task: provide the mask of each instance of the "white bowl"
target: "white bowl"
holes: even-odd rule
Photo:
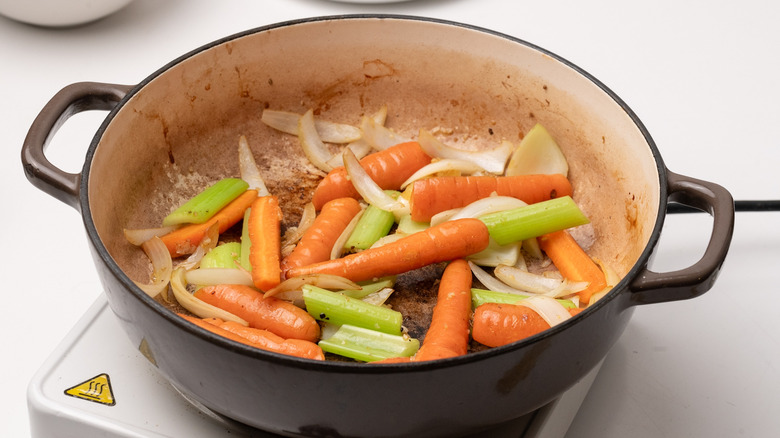
[[[39,26],[62,27],[84,24],[107,16],[119,10],[128,4],[133,0],[0,0],[0,14],[18,21]]]

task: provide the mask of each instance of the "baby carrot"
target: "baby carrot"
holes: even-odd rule
[[[475,310],[472,325],[472,338],[481,344],[491,347],[496,347],[514,342],[541,332],[551,327],[536,311],[529,307],[521,305],[496,303],[486,303],[481,305]],[[581,309],[568,309],[572,317],[582,310]]]
[[[535,203],[572,194],[572,187],[569,181],[565,176],[558,174],[539,174],[537,175],[491,176],[449,176],[425,178],[413,183],[410,201],[411,215],[412,220],[424,222],[430,221],[431,217],[437,213],[454,208],[463,207],[475,201],[489,196],[494,193],[501,196],[509,196],[517,198],[529,204]]]
[[[207,303],[220,308],[237,316],[247,321],[250,327],[268,330],[286,339],[300,339],[315,342],[319,339],[320,331],[317,321],[304,310],[291,303],[271,297],[265,299],[262,293],[249,286],[223,284],[204,287],[194,293],[195,297]]]
[[[472,273],[468,263],[461,258],[450,263],[445,269],[439,285],[437,301],[433,311],[432,320],[421,347],[414,357],[414,361],[423,361],[463,355],[467,352],[469,340],[469,326],[471,314],[471,295]]]
[[[465,257],[485,249],[490,241],[487,227],[478,219],[467,218],[445,222],[381,246],[372,248],[340,258],[290,269],[287,273],[288,278],[316,273],[337,275],[355,281],[369,280],[402,273],[431,264]]]
[[[426,154],[417,142],[406,142],[369,155],[360,160],[361,165],[372,179],[384,190],[398,190],[403,182],[417,170],[430,163],[431,157]],[[361,197],[348,178],[345,167],[338,167],[329,172],[327,176],[320,182],[313,195],[312,202],[318,211],[330,200],[345,197],[360,199]]]
[[[332,248],[341,234],[350,222],[361,209],[359,202],[352,198],[347,197],[332,200],[326,203],[312,224],[305,232],[292,252],[282,262],[282,270],[285,274],[291,269],[331,259]]]
[[[281,211],[278,203],[278,199],[274,196],[264,196],[256,198],[251,207],[248,220],[248,233],[251,244],[249,258],[253,283],[259,290],[266,291],[281,283],[280,253],[281,243],[280,231]]]
[[[218,222],[219,233],[222,233],[235,224],[243,219],[244,212],[254,201],[257,196],[257,191],[253,190],[247,190],[218,212],[206,222],[199,224],[190,224],[177,229],[161,237],[161,239],[168,249],[172,257],[176,257],[189,254],[195,251],[198,245],[205,235],[207,230],[214,224]]]
[[[199,318],[180,313],[179,316],[211,332],[232,340],[264,350],[288,355],[317,360],[324,360],[324,354],[316,343],[294,339],[286,340],[266,330],[249,328],[232,321],[226,321],[216,318]]]
[[[589,303],[591,296],[607,287],[606,276],[599,266],[595,263],[566,230],[563,230],[541,236],[538,239],[541,249],[548,255],[563,277],[571,281],[582,281],[590,283],[587,288],[579,292],[580,302],[585,304]]]

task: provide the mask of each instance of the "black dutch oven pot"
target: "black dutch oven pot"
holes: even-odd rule
[[[518,39],[466,25],[424,18],[396,16],[336,16],[294,21],[258,28],[220,40],[178,58],[133,87],[86,82],[67,86],[51,99],[33,123],[21,152],[26,175],[34,185],[81,212],[94,258],[110,306],[135,347],[188,399],[216,413],[253,427],[288,436],[457,436],[513,420],[554,400],[596,366],[622,333],[637,305],[693,298],[710,289],[725,258],[733,230],[734,204],[730,194],[720,186],[669,172],[647,130],[627,105],[599,81],[560,57]],[[148,262],[140,250],[125,242],[121,229],[154,227],[177,201],[193,194],[198,183],[237,173],[236,138],[246,134],[271,189],[285,207],[285,225],[293,225],[317,178],[301,153],[296,138],[275,132],[258,121],[264,107],[302,112],[312,107],[324,118],[351,123],[387,104],[389,127],[413,137],[420,128],[433,129],[465,148],[491,147],[499,139],[517,140],[538,121],[554,134],[569,161],[575,200],[591,219],[596,241],[590,254],[613,267],[623,278],[608,295],[575,317],[547,331],[519,342],[450,359],[421,363],[372,365],[342,362],[314,362],[257,350],[214,336],[184,321],[132,283],[148,280]],[[670,202],[709,212],[715,218],[707,250],[699,262],[677,272],[657,273],[647,269]],[[111,111],[90,144],[81,173],[68,174],[49,163],[43,151],[49,139],[70,115],[87,110]],[[396,299],[416,301],[415,294],[436,289],[422,274],[400,284]]]

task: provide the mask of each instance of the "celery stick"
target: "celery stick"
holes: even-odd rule
[[[248,218],[252,208],[248,208],[245,212],[242,224],[242,232],[240,240],[241,244],[240,259],[240,264],[246,271],[251,272],[251,264],[249,258],[251,247],[251,241],[249,236],[248,223]]]
[[[200,262],[200,268],[237,268],[237,262],[239,261],[241,250],[241,244],[237,242],[231,242],[229,243],[224,243],[217,246],[204,255]]]
[[[377,306],[336,292],[332,292],[312,285],[303,285],[303,297],[307,311],[316,319],[339,325],[348,324],[399,336],[401,332],[402,317],[401,313],[383,306]]]
[[[373,205],[369,205],[364,211],[357,223],[354,229],[345,243],[344,248],[346,251],[353,252],[357,250],[363,250],[367,249],[382,237],[386,236],[394,224],[395,218],[393,213],[379,208]]]
[[[402,216],[399,220],[398,225],[396,232],[406,234],[412,234],[419,231],[422,231],[430,227],[430,222],[425,222],[413,221],[410,214]]]
[[[395,276],[388,277],[384,277],[377,281],[372,281],[358,282],[362,289],[356,290],[340,290],[339,293],[341,293],[352,298],[361,299],[382,289],[392,287],[395,280]]]
[[[513,209],[485,215],[478,218],[487,226],[490,235],[499,245],[503,245],[543,235],[549,233],[589,223],[588,219],[574,202],[570,196],[565,196]]]
[[[318,342],[323,351],[365,362],[370,362],[395,357],[409,357],[415,354],[419,348],[420,342],[416,339],[398,335],[394,335],[346,324],[340,327],[337,332],[330,337]]]
[[[531,295],[522,295],[475,288],[471,289],[473,307],[476,308],[482,304],[488,303],[511,304],[515,304]],[[574,308],[577,306],[570,300],[558,299],[556,300],[566,308]]]
[[[249,183],[237,178],[224,178],[206,189],[175,210],[163,219],[163,226],[175,225],[185,223],[204,223],[221,209],[247,190]]]

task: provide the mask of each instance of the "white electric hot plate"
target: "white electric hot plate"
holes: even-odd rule
[[[198,408],[189,402],[157,372],[155,368],[129,341],[107,303],[102,293],[95,302],[37,372],[28,388],[28,403],[32,438],[107,437],[178,437],[205,438],[272,437],[276,435],[243,426]],[[563,438],[599,371],[600,365],[560,398],[535,412],[479,435],[487,437]]]

